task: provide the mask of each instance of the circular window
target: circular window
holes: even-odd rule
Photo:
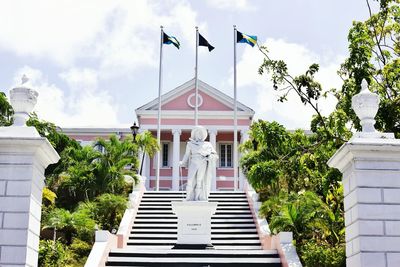
[[[195,98],[195,93],[194,93],[190,95],[189,95],[187,99],[187,103],[190,107],[195,108],[196,103]],[[202,106],[203,102],[203,99],[201,95],[199,93],[198,96],[198,107]]]

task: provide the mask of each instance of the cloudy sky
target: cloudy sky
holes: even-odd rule
[[[161,25],[165,26],[165,32],[178,38],[181,43],[180,51],[172,46],[164,46],[164,70],[163,93],[169,91],[194,77],[195,41],[195,25],[199,26],[200,31],[216,49],[210,53],[201,46],[199,56],[199,78],[227,94],[233,96],[233,30],[232,25],[236,24],[239,30],[250,35],[257,35],[260,43],[268,46],[272,58],[286,60],[292,74],[300,74],[312,63],[319,63],[321,67],[318,77],[325,88],[340,87],[340,80],[335,73],[347,54],[347,34],[353,20],[364,20],[368,15],[366,4],[361,0],[201,0],[171,0],[147,1],[143,0],[111,1],[81,1],[39,0],[33,1],[3,0],[0,9],[0,90],[6,93],[20,82],[21,74],[27,74],[33,86],[40,94],[36,111],[40,117],[63,127],[76,126],[129,126],[136,118],[133,110],[157,97],[158,89],[159,35]],[[254,109],[258,118],[277,121],[291,128],[308,128],[312,112],[301,105],[295,95],[290,96],[288,103],[279,103],[267,76],[260,77],[256,72],[263,58],[257,49],[241,43],[238,47],[238,100]],[[324,112],[328,113],[335,103],[331,98],[324,102]]]

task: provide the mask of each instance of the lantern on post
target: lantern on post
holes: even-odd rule
[[[134,144],[136,141],[136,137],[138,133],[139,127],[139,125],[138,127],[135,121],[134,123],[130,128],[132,133],[133,139]]]

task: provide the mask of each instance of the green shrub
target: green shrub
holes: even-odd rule
[[[39,266],[42,267],[51,267],[68,264],[66,263],[70,260],[70,255],[67,250],[65,245],[59,241],[54,242],[50,240],[42,240],[40,241],[39,250]]]
[[[298,251],[299,251],[300,257],[305,267],[346,267],[345,245],[344,244],[336,246],[332,246],[326,243],[312,241],[306,243],[301,246],[297,247]]]
[[[93,245],[79,239],[73,239],[73,241],[70,247],[69,247],[71,251],[75,256],[74,258],[85,258],[85,261],[91,250]]]

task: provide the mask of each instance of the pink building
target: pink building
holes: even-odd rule
[[[188,171],[184,167],[181,173],[179,170],[179,162],[182,158],[185,151],[186,142],[190,136],[190,131],[195,124],[194,119],[195,89],[195,80],[193,79],[161,96],[162,98],[161,128],[160,190],[180,190],[180,173],[184,182]],[[215,88],[199,80],[198,84],[199,94],[199,124],[205,127],[208,131],[209,135],[208,139],[216,149],[219,156],[216,172],[214,174],[212,185],[214,190],[233,190],[234,186],[233,175],[234,177],[233,160],[234,122],[233,117],[234,103],[233,99]],[[104,137],[113,134],[125,135],[130,134],[130,129],[109,128],[105,129],[72,128],[63,129],[65,133],[81,142],[89,142],[100,136]],[[158,110],[158,98],[136,109],[137,118],[141,131],[149,129],[156,137]],[[237,104],[238,138],[237,142],[241,143],[248,138],[248,131],[255,112],[250,108],[238,102]],[[146,156],[142,173],[147,179],[147,189],[152,191],[155,187],[157,159]],[[244,177],[239,171],[239,190],[243,185]]]

